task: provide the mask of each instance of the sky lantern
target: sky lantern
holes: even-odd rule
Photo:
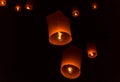
[[[95,58],[97,55],[97,51],[95,43],[88,43],[87,45],[87,49],[88,57],[91,58]]]
[[[0,0],[0,6],[6,6],[7,3],[6,0]]]
[[[58,11],[55,12],[47,16],[48,31],[49,33],[48,32],[49,36],[49,42],[54,45],[65,45],[71,42],[72,41],[72,37],[71,32],[69,20],[62,12],[58,10]]]
[[[72,16],[74,17],[78,17],[80,15],[79,10],[77,7],[73,7],[72,10]]]
[[[98,5],[97,2],[93,2],[92,4],[92,8],[93,10],[97,10],[98,9]]]
[[[79,77],[81,73],[81,62],[82,54],[81,49],[72,45],[72,46],[69,47],[63,51],[63,54],[61,64],[60,70],[62,75],[67,78],[70,79],[75,79]]]
[[[20,12],[22,8],[20,4],[16,4],[18,5],[15,5],[15,10],[16,12]]]
[[[26,2],[25,7],[25,9],[29,10],[33,10],[33,4],[30,2]]]

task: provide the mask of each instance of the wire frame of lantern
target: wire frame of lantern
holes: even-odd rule
[[[72,10],[72,16],[74,17],[78,17],[80,14],[79,9],[77,7],[73,7]]]
[[[6,6],[7,2],[6,0],[0,0],[0,6]]]
[[[73,46],[71,46],[64,50],[62,58],[60,70],[62,75],[66,78],[71,79],[75,79],[79,77],[81,73],[81,63],[82,53],[81,49],[77,47],[72,45]]]
[[[97,53],[96,44],[94,43],[88,43],[87,46],[87,53],[89,58],[96,58],[97,57]]]
[[[26,10],[33,10],[33,3],[31,2],[26,2],[25,7]]]
[[[94,1],[92,4],[92,8],[93,10],[97,10],[98,9],[98,5],[97,2]]]
[[[65,45],[71,42],[72,40],[71,30],[70,27],[69,20],[62,12],[58,10],[57,12],[56,10],[56,12],[52,14],[47,16],[48,31],[49,33],[48,32],[49,36],[49,42],[54,45]]]
[[[20,12],[22,9],[21,5],[20,4],[16,4],[15,6],[15,10],[16,12]]]

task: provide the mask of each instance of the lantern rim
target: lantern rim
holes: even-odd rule
[[[68,44],[72,41],[72,38],[70,34],[65,32],[59,31],[62,33],[62,37],[61,41],[59,40],[58,39],[58,32],[56,32],[50,36],[49,37],[49,42],[54,45],[60,45],[58,46],[62,45],[60,46]]]
[[[62,75],[67,78],[71,79],[75,79],[79,77],[81,73],[80,68],[76,66],[71,64],[69,64],[61,66],[61,69],[60,70]],[[71,73],[71,74],[67,72],[67,68],[69,67],[72,67],[73,69],[73,73]],[[76,72],[76,70],[77,70],[77,71]]]

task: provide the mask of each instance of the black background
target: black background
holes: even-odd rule
[[[119,62],[120,56],[119,51],[119,19],[120,15],[119,8],[119,1],[101,0],[96,0],[98,3],[98,10],[95,11],[91,9],[92,0],[63,0],[65,1],[59,0],[37,0],[33,1],[34,3],[34,7],[33,11],[29,11],[25,10],[24,5],[27,0],[9,0],[6,7],[0,7],[0,37],[1,35],[0,42],[1,51],[0,56],[0,81],[3,82],[33,82],[37,81],[42,82],[89,82],[118,82],[120,81],[119,68],[120,70]],[[73,39],[72,42],[64,46],[57,46],[51,45],[48,41],[48,27],[47,25],[46,16],[53,13],[58,10],[61,10],[69,19],[70,17],[71,30]],[[60,66],[62,54],[62,51],[66,48],[71,44],[75,45],[80,48],[81,48],[83,52],[82,65],[82,72],[80,77],[76,79],[72,80],[67,79],[62,76],[59,70],[60,70]],[[93,59],[89,59],[87,56],[86,51],[86,44],[89,42],[95,42],[97,45],[98,54],[97,58]],[[77,18],[73,18],[71,14],[71,9],[73,6],[77,6],[79,8],[80,12],[80,16]],[[14,11],[14,7],[16,3],[21,3],[22,7],[22,11],[18,13]]]

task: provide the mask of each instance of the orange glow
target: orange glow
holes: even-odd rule
[[[62,38],[62,33],[60,32],[58,32],[58,39],[61,40]]]
[[[93,56],[95,55],[91,52],[90,55]]]
[[[73,17],[78,17],[80,14],[78,8],[74,7],[72,10],[72,13]]]
[[[69,19],[65,16],[64,15],[61,11],[56,11],[56,12],[48,16],[47,17],[48,30],[49,34],[48,32],[49,36],[49,42],[54,45],[65,45],[71,42],[72,40],[71,32],[70,28]]]
[[[93,8],[96,9],[98,7],[95,5],[93,5]]]
[[[92,43],[89,43],[87,46],[88,57],[91,58],[95,58],[97,55],[96,45]]]
[[[71,73],[73,72],[73,68],[72,67],[68,67],[68,72]]]
[[[72,45],[73,46],[70,46],[66,49],[64,50],[62,59],[61,64],[61,69],[60,67],[61,74],[65,77],[69,79],[75,79],[79,77],[81,73],[81,58],[82,56],[81,49],[78,48]]]
[[[0,0],[0,6],[6,6],[6,0]]]
[[[29,2],[27,4],[26,2],[25,8],[28,10],[32,10],[33,9],[33,5]]]
[[[15,7],[15,11],[20,12],[21,10],[21,5],[17,4]]]
[[[92,9],[95,10],[98,8],[98,4],[95,2],[93,2],[92,5]]]

